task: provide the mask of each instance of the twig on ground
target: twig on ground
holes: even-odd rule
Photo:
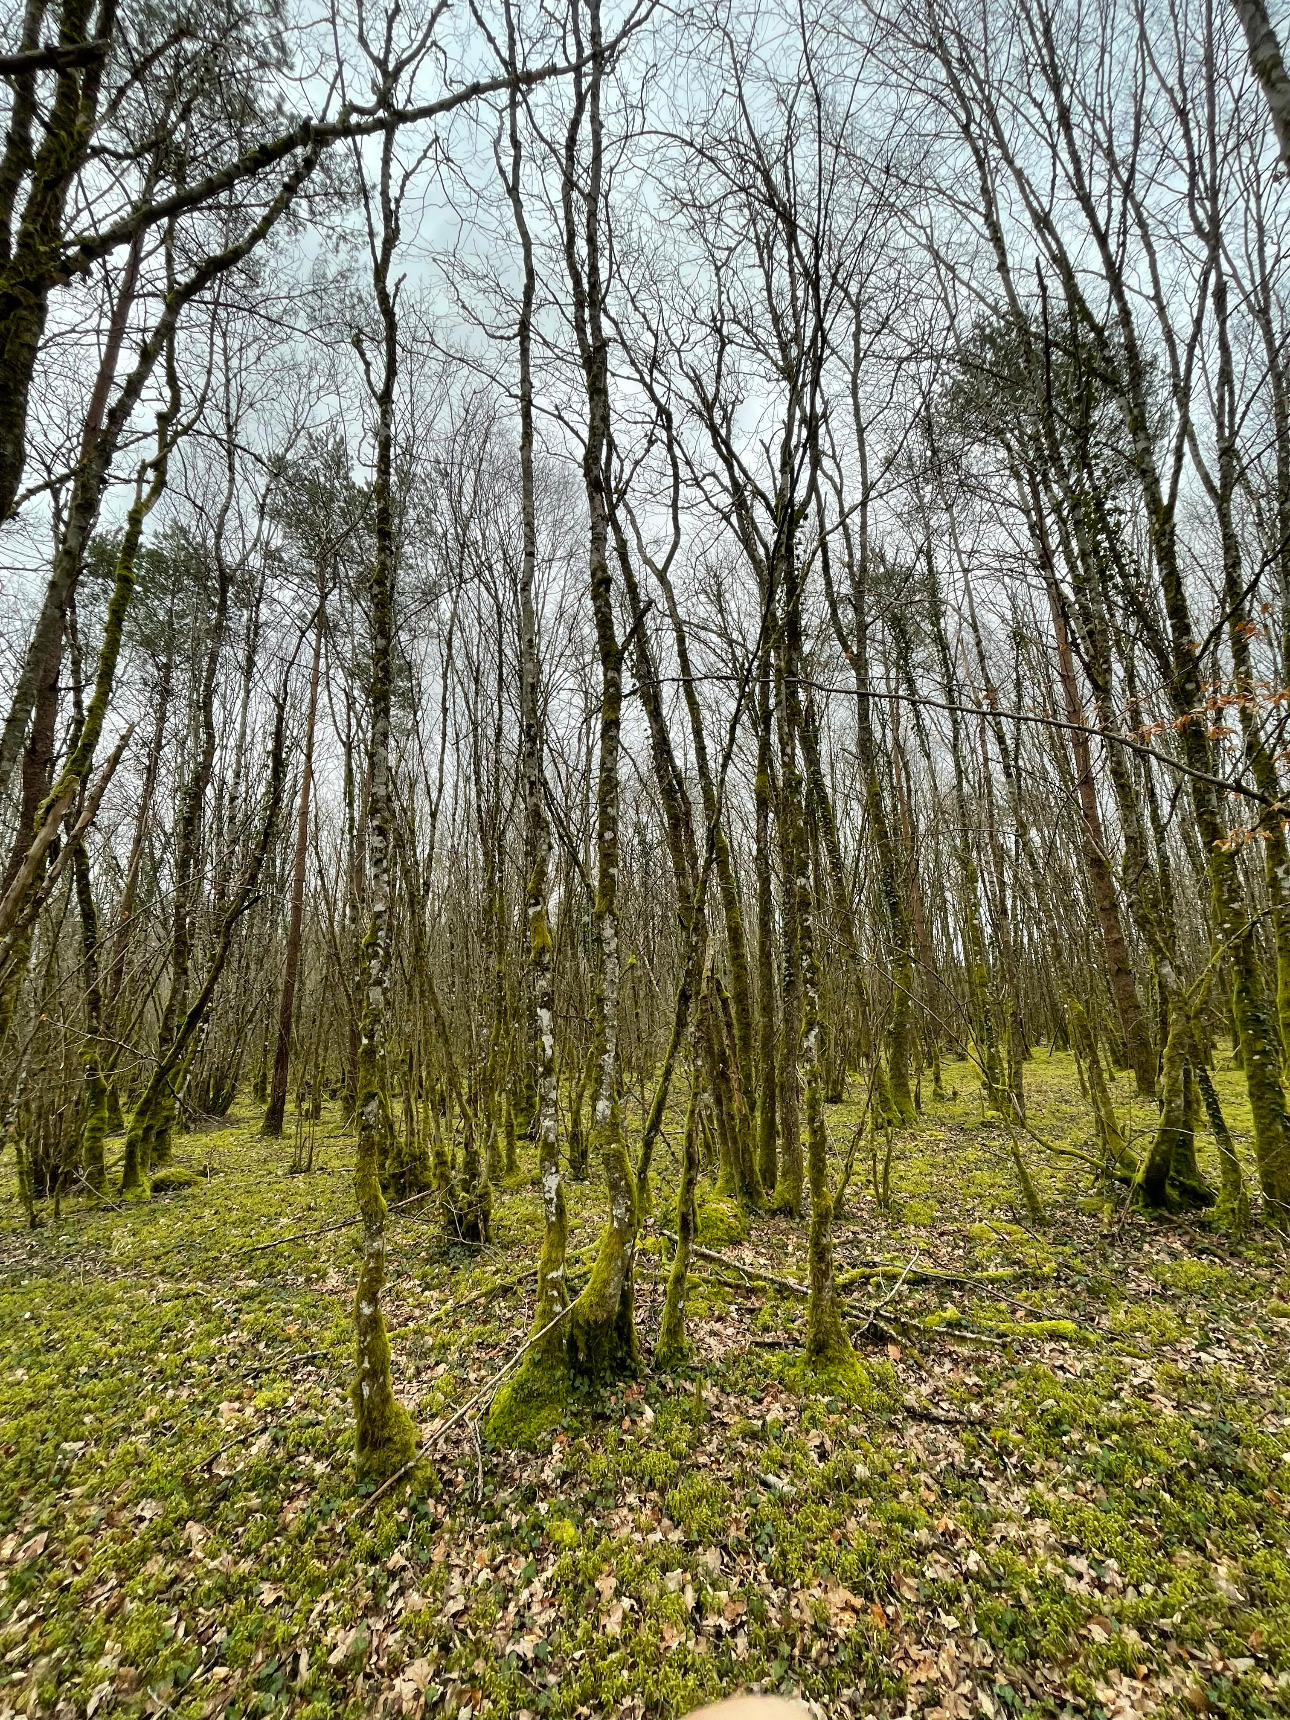
[[[482,1445],[479,1436],[478,1418],[468,1423],[473,1439],[475,1447],[477,1467],[477,1479],[475,1493],[475,1505],[477,1509],[482,1503],[484,1488],[484,1473]]]
[[[868,1328],[881,1311],[891,1303],[899,1292],[917,1263],[918,1251],[911,1258],[892,1287],[883,1298],[870,1306],[866,1326],[859,1328],[862,1332]]]
[[[377,1488],[349,1517],[344,1526],[349,1528],[400,1481],[410,1474],[435,1444],[468,1416],[471,1410],[493,1395],[508,1372],[538,1340],[549,1332],[569,1314],[574,1304],[571,1302],[537,1333],[528,1338],[503,1364],[478,1393],[420,1445],[412,1458]]]
[[[297,1241],[310,1239],[361,1223],[361,1214],[354,1214],[346,1218],[312,1230],[275,1238],[269,1241],[232,1251],[234,1257],[256,1254]],[[424,1191],[395,1203],[387,1208],[387,1213],[393,1213],[430,1198],[439,1192],[433,1189]]]
[[[774,1285],[802,1297],[809,1296],[809,1286],[774,1275],[759,1268],[749,1267],[724,1255],[692,1244],[691,1253],[698,1258],[707,1260],[742,1273],[745,1277]],[[658,1234],[676,1245],[677,1241],[676,1233],[660,1228]]]
[[[925,1402],[912,1398],[903,1399],[901,1406],[904,1412],[915,1419],[946,1426],[966,1426],[973,1425],[973,1418],[962,1416],[944,1414]]]
[[[247,1378],[257,1378],[277,1370],[325,1358],[328,1352],[314,1351],[283,1357],[268,1361],[259,1366],[243,1370],[243,1376]]]
[[[992,1281],[930,1268],[917,1268],[912,1260],[903,1267],[879,1262],[864,1262],[857,1270],[857,1277],[895,1272],[899,1274],[896,1290],[905,1282],[954,1282],[969,1285],[1020,1308],[1041,1320],[1063,1318],[1047,1314],[997,1288]],[[756,1268],[748,1267],[721,1254],[692,1245],[692,1254],[739,1272],[749,1279],[770,1284],[799,1297],[809,1297],[809,1287]],[[659,1234],[675,1244],[675,1233],[661,1228]],[[887,1306],[889,1296],[873,1305],[874,1309]],[[840,1274],[839,1285],[856,1281]],[[1003,1340],[987,1334],[986,1342],[997,1343]],[[862,1311],[870,1315],[872,1310],[867,1306]]]

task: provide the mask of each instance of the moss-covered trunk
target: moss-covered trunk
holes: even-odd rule
[[[1218,1151],[1220,1163],[1220,1189],[1216,1212],[1217,1222],[1239,1240],[1248,1232],[1250,1220],[1249,1200],[1239,1159],[1208,1068],[1199,1058],[1193,1066],[1194,1077],[1202,1100],[1208,1125]]]
[[[676,1218],[678,1243],[669,1269],[664,1305],[654,1357],[655,1365],[661,1368],[676,1367],[685,1360],[688,1350],[685,1319],[685,1311],[689,1261],[697,1227],[695,1201],[698,1166],[696,1115],[696,1089],[692,1086],[685,1117],[680,1181],[678,1186]]]
[[[1137,1170],[1136,1161],[1127,1146],[1115,1112],[1112,1096],[1102,1068],[1095,1036],[1085,1011],[1078,999],[1070,997],[1067,1006],[1072,1046],[1077,1056],[1082,1075],[1088,1086],[1088,1098],[1093,1111],[1098,1140],[1107,1168],[1115,1172],[1131,1175]]]
[[[1171,997],[1169,1004],[1168,1030],[1161,1063],[1161,1108],[1158,1127],[1138,1173],[1137,1186],[1148,1205],[1163,1208],[1169,1204],[1168,1182],[1182,1136],[1189,1128],[1186,1099],[1185,1071],[1189,1036],[1185,1010],[1180,1000]]]
[[[367,812],[367,884],[370,908],[358,982],[362,1000],[356,1103],[358,1135],[354,1190],[363,1233],[362,1258],[354,1299],[356,1362],[351,1394],[356,1418],[356,1453],[359,1478],[380,1481],[408,1463],[417,1446],[412,1420],[394,1395],[390,1349],[380,1302],[385,1275],[385,1204],[379,1176],[394,1137],[385,1077],[389,973],[390,860],[393,801],[390,780],[390,729],[393,662],[395,562],[393,473],[393,416],[398,363],[398,326],[389,276],[399,229],[391,188],[396,133],[391,126],[383,136],[379,190],[380,225],[373,229],[373,287],[383,335],[379,372],[366,371],[376,407],[377,426],[374,486],[374,551],[368,583],[371,664],[369,694],[369,788]]]
[[[3,227],[3,265],[0,269],[0,518],[6,518],[14,501],[25,464],[29,390],[45,328],[49,293],[64,271],[64,217],[68,193],[84,162],[92,135],[106,53],[84,54],[92,33],[111,36],[115,9],[110,0],[102,0],[95,20],[95,0],[63,0],[58,10],[58,46],[83,52],[70,54],[57,73],[52,100],[38,101],[34,73],[18,79],[0,175],[0,221]],[[35,49],[45,7],[28,7],[24,36]],[[33,150],[30,123],[40,114],[40,140]],[[21,200],[21,214],[14,232],[12,219]]]
[[[1290,853],[1287,849],[1282,787],[1276,759],[1260,722],[1248,609],[1235,504],[1242,473],[1240,439],[1243,414],[1228,316],[1228,284],[1222,255],[1214,251],[1213,300],[1218,340],[1216,481],[1210,480],[1222,540],[1224,592],[1244,751],[1266,805],[1260,818],[1276,965],[1273,1011],[1268,1010],[1255,932],[1246,904],[1235,848],[1226,840],[1212,784],[1193,781],[1199,833],[1207,854],[1218,928],[1233,950],[1234,1013],[1239,1027],[1262,1190],[1268,1217],[1277,1227],[1290,1230],[1290,1119],[1281,1076],[1290,1054],[1285,1024],[1290,1020]],[[1183,730],[1186,748],[1209,764],[1211,751],[1201,722],[1193,720]],[[1178,686],[1194,711],[1202,695],[1193,661]]]
[[[0,952],[0,1045],[9,1034],[30,959],[33,929],[27,905],[42,885],[61,821],[73,804],[78,784],[65,785],[61,795],[50,796],[56,734],[63,639],[61,620],[53,649],[40,675],[31,729],[22,759],[18,820],[10,853],[0,885]],[[50,813],[57,805],[60,818],[51,821]]]

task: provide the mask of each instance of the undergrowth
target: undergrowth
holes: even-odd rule
[[[575,1398],[539,1453],[507,1452],[458,1428],[405,1489],[368,1508],[354,1481],[348,1390],[357,1230],[333,1226],[352,1212],[351,1139],[329,1113],[312,1175],[287,1176],[289,1150],[257,1138],[258,1116],[179,1140],[177,1160],[200,1177],[128,1210],[66,1204],[60,1224],[29,1233],[13,1186],[3,1201],[0,1714],[308,1715],[669,1716],[746,1684],[804,1694],[828,1714],[1120,1715],[1160,1710],[1264,1717],[1290,1712],[1290,1388],[1290,1269],[1277,1241],[1261,1232],[1239,1249],[1203,1223],[1148,1219],[1091,1186],[1081,1162],[1024,1149],[1050,1223],[1037,1228],[1019,1203],[998,1122],[983,1114],[966,1064],[946,1071],[959,1092],[897,1136],[889,1203],[852,1181],[836,1251],[856,1316],[861,1373],[823,1381],[802,1367],[805,1305],[791,1294],[698,1259],[688,1304],[693,1366],[596,1398]],[[495,1237],[486,1251],[450,1246],[429,1207],[392,1217],[387,1309],[399,1392],[425,1436],[474,1395],[528,1333],[540,1215],[538,1191],[523,1177],[494,1196]],[[804,1228],[754,1216],[749,1241],[713,1200],[709,1231],[726,1258],[800,1282],[806,1272]],[[1080,1150],[1093,1131],[1068,1057],[1026,1066],[1034,1132]],[[668,1249],[648,1238],[639,1258],[638,1317],[648,1343],[660,1315]],[[571,1187],[571,1254],[597,1237],[601,1200],[594,1184]],[[1241,1152],[1249,1145],[1239,1080],[1218,1076]],[[1151,1122],[1122,1081],[1115,1092],[1130,1134]],[[845,1149],[858,1108],[829,1108],[835,1147]],[[670,1226],[666,1161],[654,1198],[659,1225]]]

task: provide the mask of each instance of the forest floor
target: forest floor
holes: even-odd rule
[[[882,1213],[859,1165],[837,1231],[837,1261],[861,1307],[891,1298],[857,1344],[867,1383],[829,1390],[802,1372],[800,1297],[700,1261],[688,1305],[696,1365],[574,1406],[564,1429],[537,1455],[498,1451],[462,1423],[438,1447],[428,1484],[368,1507],[354,1486],[349,1386],[356,1230],[334,1226],[352,1213],[351,1142],[332,1111],[319,1124],[314,1172],[289,1177],[291,1143],[261,1142],[250,1110],[177,1142],[177,1158],[210,1180],[128,1211],[68,1203],[58,1224],[26,1231],[7,1158],[0,1198],[0,1715],[248,1715],[669,1716],[744,1685],[799,1693],[826,1715],[969,1715],[1290,1714],[1290,1256],[1264,1231],[1239,1249],[1200,1221],[1150,1220],[1093,1196],[1084,1164],[1024,1145],[1050,1221],[1038,1228],[1020,1206],[998,1122],[983,1120],[967,1065],[948,1066],[961,1091],[895,1138],[890,1209]],[[396,1386],[427,1435],[476,1394],[529,1331],[540,1207],[528,1173],[495,1196],[495,1241],[469,1254],[420,1209],[392,1214],[388,1299]],[[1027,1065],[1031,1126],[1050,1143],[1080,1146],[1090,1125],[1069,1057]],[[717,1241],[725,1258],[799,1282],[806,1276],[804,1227],[757,1219],[751,1241]],[[664,1243],[651,1224],[640,1262],[638,1318],[647,1355],[661,1310]],[[595,1241],[602,1199],[595,1182],[571,1190],[571,1249]],[[1243,1153],[1249,1146],[1239,1075],[1218,1080]],[[829,1111],[835,1150],[844,1152],[857,1106]]]

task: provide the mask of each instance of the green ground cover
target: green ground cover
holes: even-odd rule
[[[1290,1257],[1265,1231],[1237,1248],[1203,1222],[1150,1219],[1092,1192],[1083,1162],[1024,1146],[1049,1222],[1036,1226],[1020,1204],[999,1123],[983,1117],[968,1065],[947,1068],[958,1093],[894,1140],[890,1206],[880,1211],[859,1160],[838,1229],[837,1263],[857,1307],[882,1305],[857,1340],[866,1380],[841,1395],[802,1372],[800,1298],[736,1272],[734,1262],[799,1282],[806,1272],[804,1227],[754,1216],[747,1241],[712,1221],[726,1266],[698,1260],[689,1309],[694,1366],[573,1405],[564,1428],[538,1453],[497,1451],[465,1424],[448,1436],[414,1488],[369,1507],[354,1485],[348,1383],[356,1230],[335,1226],[352,1212],[351,1142],[334,1112],[322,1119],[313,1174],[289,1176],[290,1144],[261,1142],[249,1110],[218,1131],[182,1137],[177,1157],[200,1181],[126,1210],[66,1204],[59,1224],[28,1232],[6,1160],[0,1244],[0,1715],[249,1715],[666,1716],[745,1685],[802,1693],[826,1715],[968,1715],[1290,1714]],[[527,1173],[495,1194],[496,1238],[482,1251],[449,1246],[426,1209],[392,1215],[388,1307],[398,1391],[426,1435],[478,1392],[528,1332],[541,1207]],[[1031,1126],[1053,1144],[1091,1150],[1091,1120],[1067,1056],[1027,1065]],[[638,1282],[638,1315],[647,1349],[662,1307],[669,1164],[665,1150]],[[594,1183],[571,1189],[571,1249],[595,1241],[601,1196]],[[1217,1081],[1243,1153],[1249,1146],[1239,1075]],[[845,1152],[856,1107],[829,1108],[835,1151]]]

